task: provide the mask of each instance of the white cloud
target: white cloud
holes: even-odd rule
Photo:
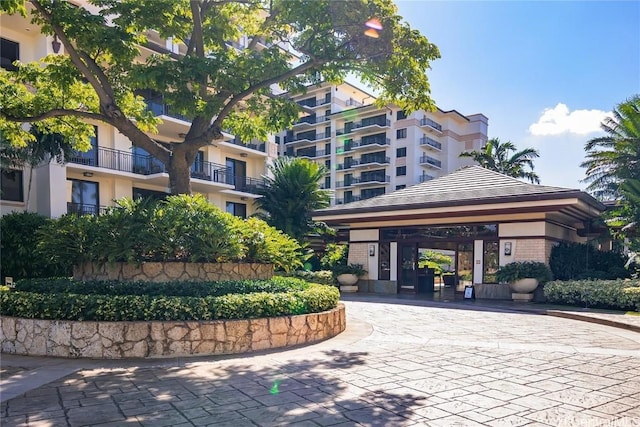
[[[558,135],[568,133],[579,135],[586,135],[592,133],[601,132],[600,124],[610,113],[598,110],[579,110],[569,111],[569,108],[564,103],[559,103],[553,108],[546,108],[541,115],[537,122],[529,125],[529,132],[533,135],[539,136]]]

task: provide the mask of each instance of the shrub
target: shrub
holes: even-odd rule
[[[593,278],[598,279],[612,279],[625,278],[629,277],[629,271],[624,268],[627,259],[621,254],[615,251],[601,251],[588,244],[562,242],[552,248],[549,263],[553,276],[557,280],[568,280]]]
[[[293,269],[302,265],[302,253],[298,242],[257,219],[242,220],[213,206],[202,196],[176,195],[161,201],[121,199],[102,216],[86,216],[66,215],[49,223],[40,234],[39,252],[44,259],[60,262],[64,259],[70,266],[84,261],[107,262],[181,261],[200,262],[243,262],[272,263],[283,269]]]
[[[576,281],[556,281],[548,282],[544,288],[544,293],[548,303],[563,304],[585,307],[604,308],[624,310],[640,310],[640,282],[636,281],[622,280],[580,280]]]
[[[270,284],[265,281],[244,281],[237,287],[251,292],[244,293],[212,293],[202,296],[145,295],[141,294],[122,293],[125,288],[117,289],[117,282],[112,282],[110,287],[95,283],[83,282],[75,283],[78,288],[66,293],[67,287],[73,282],[60,279],[51,284],[53,288],[65,289],[65,292],[29,292],[20,289],[29,289],[28,283],[34,289],[38,286],[45,286],[45,282],[30,281],[16,284],[16,289],[0,288],[0,311],[2,315],[31,318],[67,320],[123,321],[150,320],[205,320],[250,318],[308,313],[328,310],[336,307],[339,299],[339,291],[334,287],[316,284],[310,284],[294,278],[275,278]],[[209,284],[212,288],[227,290],[233,286],[232,282],[225,282],[218,286]],[[103,293],[91,292],[91,285]],[[134,284],[129,283],[130,291],[135,292]],[[83,293],[77,292],[84,285]],[[267,291],[258,291],[261,287]]]
[[[499,268],[496,274],[496,278],[499,283],[511,283],[518,280],[526,278],[536,278],[540,283],[544,283],[551,279],[551,273],[548,266],[541,262],[525,261],[523,262],[513,262]]]
[[[317,283],[327,285],[332,285],[336,283],[333,276],[333,272],[328,270],[314,271],[296,270],[298,271],[284,272],[278,272],[277,275],[285,277],[293,277],[302,279],[308,282]]]
[[[38,240],[38,232],[51,221],[46,217],[30,212],[6,214],[0,218],[0,251],[2,258],[0,265],[0,273],[3,283],[5,277],[9,276],[15,279],[30,277],[41,277],[70,275],[72,271],[71,264],[61,259],[52,260],[41,257],[36,251]]]

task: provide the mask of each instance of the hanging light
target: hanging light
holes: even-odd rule
[[[383,29],[383,27],[379,20],[375,17],[370,19],[364,25],[372,29],[379,31]]]
[[[367,36],[373,38],[379,38],[379,36],[378,31],[372,28],[369,28],[363,33]]]
[[[57,34],[54,34],[54,37],[52,43],[51,42],[52,48],[54,53],[59,53],[61,47],[61,43],[58,38]]]

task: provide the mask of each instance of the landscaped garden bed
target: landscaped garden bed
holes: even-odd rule
[[[339,293],[335,287],[308,283],[300,279],[275,277],[271,280],[211,282],[173,282],[161,283],[104,281],[78,282],[68,279],[22,280],[12,289],[5,287],[0,291],[1,342],[2,352],[34,355],[50,355],[70,357],[97,357],[116,358],[239,353],[313,342],[336,335],[345,329],[344,308],[338,305]]]
[[[618,280],[578,280],[556,281],[546,282],[544,289],[544,293],[547,303],[569,305],[583,307],[623,310],[631,310],[640,311],[640,280],[620,279]]]

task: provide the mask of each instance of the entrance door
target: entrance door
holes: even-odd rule
[[[457,278],[456,283],[456,292],[464,292],[465,286],[471,286],[473,283],[473,243],[459,243],[457,250],[457,259],[456,274]]]
[[[417,252],[417,248],[415,244],[411,244],[409,245],[399,245],[399,262],[398,293],[415,293],[417,290],[417,273],[416,269],[417,265],[416,256]]]

